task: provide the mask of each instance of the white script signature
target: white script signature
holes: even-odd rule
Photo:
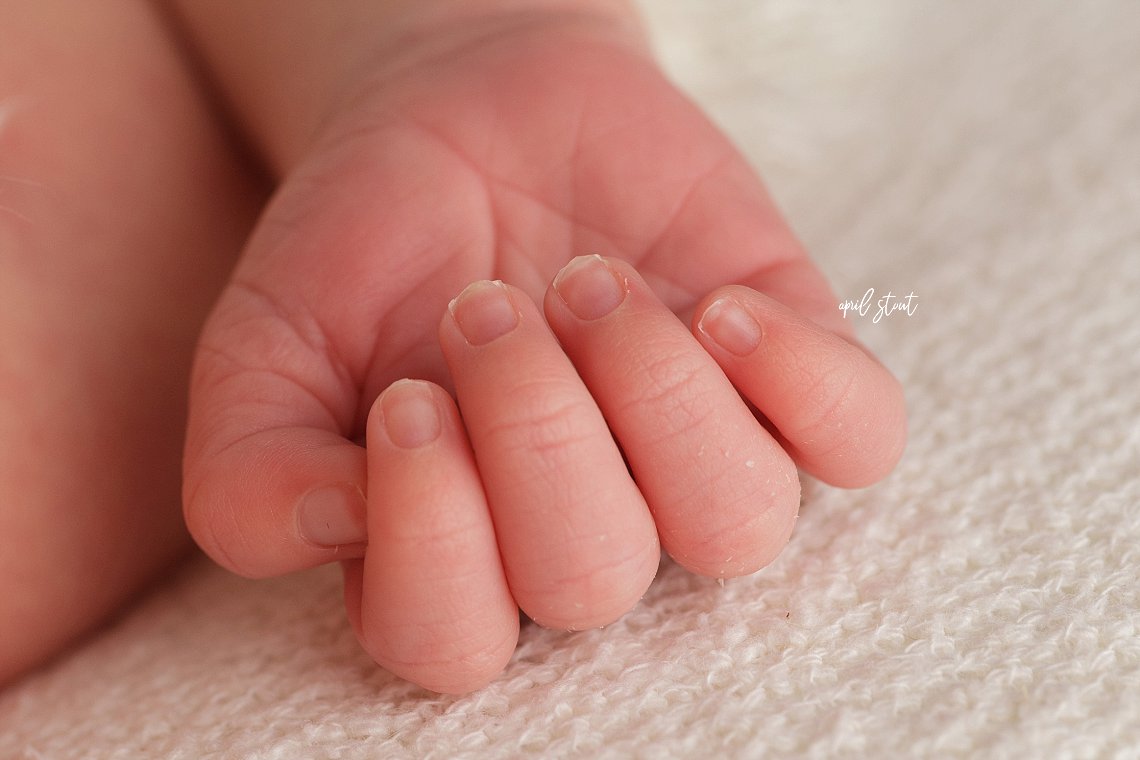
[[[850,311],[863,317],[870,313],[872,304],[877,308],[871,321],[876,324],[883,318],[902,311],[908,316],[913,316],[917,308],[917,297],[912,290],[906,297],[896,296],[890,291],[876,300],[874,288],[868,288],[860,300],[844,300],[839,304],[839,308],[843,313],[845,319]]]

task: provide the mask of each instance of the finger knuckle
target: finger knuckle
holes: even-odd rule
[[[794,429],[784,433],[790,438],[794,438],[801,452],[813,456],[824,456],[848,445],[855,426],[861,421],[860,410],[865,395],[862,377],[858,368],[852,360],[833,363],[826,367],[814,368],[807,374],[810,378],[801,396],[801,406],[794,423]]]
[[[749,469],[746,475],[724,472],[687,496],[688,508],[683,530],[674,530],[670,538],[677,561],[696,573],[713,577],[733,577],[754,572],[770,563],[787,543],[798,509],[800,494],[798,475],[790,458],[782,455],[764,463],[765,477],[756,477],[756,471]]]
[[[520,386],[511,394],[512,402],[510,413],[490,423],[484,435],[496,450],[522,453],[548,460],[553,464],[564,462],[586,443],[595,439],[598,432],[592,422],[596,414],[583,399],[569,398],[547,386],[537,387]]]
[[[687,435],[697,429],[704,427],[713,415],[706,384],[702,382],[704,370],[690,356],[672,354],[663,356],[645,366],[644,371],[645,388],[627,406],[625,411],[630,412],[634,406],[644,414],[648,411],[655,420],[655,427],[665,432],[665,437],[672,439]]]

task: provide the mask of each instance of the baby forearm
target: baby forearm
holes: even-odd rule
[[[337,0],[328,3],[299,0],[167,0],[178,22],[198,50],[229,103],[277,174],[284,173],[312,140],[326,117],[355,90],[363,79],[382,69],[456,43],[455,37],[469,39],[507,23],[523,23],[548,17],[612,27],[613,32],[641,44],[641,30],[632,0]]]

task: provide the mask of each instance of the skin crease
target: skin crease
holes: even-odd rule
[[[636,37],[616,31],[611,17],[531,14],[437,28],[427,54],[385,50],[357,81],[336,87],[335,104],[318,107],[313,137],[262,134],[274,120],[252,112],[244,115],[261,147],[285,176],[203,334],[193,376],[184,493],[189,528],[208,554],[235,571],[259,577],[345,558],[345,608],[366,651],[394,672],[435,690],[461,692],[484,684],[504,666],[518,634],[512,598],[541,623],[567,628],[608,623],[635,603],[652,576],[656,540],[642,510],[648,509],[663,545],[688,568],[716,577],[751,572],[772,559],[787,539],[799,499],[792,461],[817,474],[855,485],[887,472],[899,455],[905,431],[901,393],[889,374],[853,343],[832,295],[737,150],[661,74]],[[565,262],[586,251],[602,253],[630,284],[626,300],[611,314],[583,325],[562,313],[547,289]],[[405,376],[427,380],[443,420],[439,442],[412,455],[383,444],[375,399]],[[368,497],[342,506],[369,534],[345,546],[319,546],[299,533],[297,511],[307,492],[332,483]],[[730,284],[740,303],[765,323],[763,347],[747,357],[729,357],[695,328],[718,288]],[[449,305],[469,282],[501,279],[518,324],[498,338],[472,344]],[[720,442],[721,435],[735,436],[722,452],[757,446],[723,482],[718,469],[677,465]],[[454,603],[416,602],[405,590],[428,570]],[[221,85],[238,101],[249,74],[226,76],[232,61],[219,63]],[[608,489],[595,519],[577,519],[596,506],[586,487],[596,481]],[[631,463],[636,489],[604,431],[608,424]],[[729,382],[757,405],[774,434],[765,432]],[[458,546],[449,524],[484,525]],[[418,483],[410,474],[451,468],[453,477]],[[605,556],[630,559],[628,570],[606,574]],[[472,612],[462,601],[475,592],[496,600]],[[756,372],[768,373],[772,394],[747,381]],[[585,482],[573,463],[598,456]],[[672,494],[701,494],[709,513]],[[454,574],[440,571],[457,551],[464,555]],[[462,418],[447,405],[445,390],[457,393]],[[417,524],[414,502],[438,518]],[[811,363],[795,360],[800,341],[810,347]],[[605,553],[587,548],[602,535],[611,543]],[[707,513],[724,519],[702,534]],[[840,430],[859,432],[844,449]],[[421,551],[406,551],[409,534]]]

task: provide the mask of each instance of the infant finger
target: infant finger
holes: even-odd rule
[[[790,446],[799,464],[822,480],[841,487],[865,487],[885,477],[901,457],[906,437],[905,403],[900,384],[880,363],[854,344],[834,334],[764,294],[742,286],[726,286],[705,297],[694,312],[693,332],[744,396],[755,404]]]
[[[374,404],[368,420],[368,546],[363,562],[358,631],[363,647],[380,664],[400,676],[437,692],[462,693],[481,687],[501,672],[514,650],[518,634],[518,609],[510,594],[501,566],[495,535],[479,475],[455,405],[446,392],[427,382],[404,380],[391,385]]]
[[[608,624],[635,605],[655,575],[660,560],[657,536],[649,512],[595,403],[532,302],[522,291],[500,283],[476,282],[462,292],[440,324],[440,345],[450,368],[493,515],[500,550],[510,587],[519,606],[541,625],[577,629]]]
[[[754,416],[717,365],[628,263],[596,256],[582,256],[569,263],[555,279],[545,299],[546,315],[622,446],[637,483],[652,509],[664,549],[679,563],[694,572],[717,578],[752,573],[770,562],[787,543],[799,503],[799,481],[793,462]]]

